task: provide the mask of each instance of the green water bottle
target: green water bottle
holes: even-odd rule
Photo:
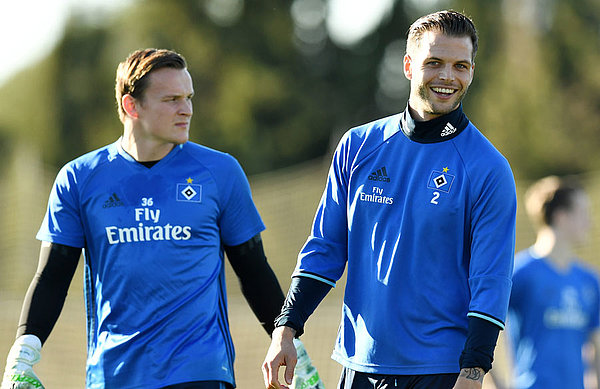
[[[325,388],[323,383],[319,376],[317,369],[313,366],[304,346],[302,342],[298,339],[294,339],[294,343],[297,353],[297,363],[294,372],[294,376],[291,389],[323,389]]]

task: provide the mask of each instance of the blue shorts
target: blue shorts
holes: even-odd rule
[[[453,389],[459,374],[458,373],[446,374],[416,375],[387,375],[364,373],[358,372],[348,368],[344,368],[342,372],[338,386],[338,389],[433,389]]]

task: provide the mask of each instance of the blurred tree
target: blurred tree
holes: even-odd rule
[[[19,74],[0,89],[0,138],[5,145],[16,140],[30,143],[43,152],[45,162],[58,166],[80,154],[117,139],[121,131],[115,107],[113,86],[116,65],[130,52],[141,47],[165,47],[179,51],[187,58],[196,90],[191,140],[234,154],[250,174],[272,170],[324,155],[345,129],[404,109],[409,87],[402,71],[405,36],[409,24],[418,16],[440,8],[460,9],[474,18],[482,40],[476,62],[476,76],[464,106],[470,118],[509,159],[518,178],[532,178],[551,173],[573,173],[596,168],[599,161],[600,77],[596,69],[600,59],[600,3],[595,0],[552,1],[486,0],[396,0],[377,28],[358,41],[344,44],[334,41],[327,30],[329,0],[295,0],[287,5],[275,0],[185,0],[169,1],[133,1],[129,7],[99,24],[81,12],[73,15],[61,42],[47,58]]]
[[[533,178],[549,174],[575,173],[596,168],[598,161],[597,149],[600,145],[600,138],[597,134],[600,113],[599,78],[596,72],[590,72],[592,62],[600,60],[599,7],[597,2],[528,1],[504,0],[492,15],[496,16],[484,26],[502,26],[495,37],[494,49],[487,58],[488,62],[482,67],[476,66],[479,87],[469,98],[477,120],[486,124],[481,126],[488,131],[486,135],[503,151],[513,166],[518,177]],[[488,41],[482,41],[483,51]]]
[[[181,52],[187,59],[195,84],[196,96],[194,102],[195,113],[191,131],[192,140],[229,152],[239,158],[248,172],[253,173],[269,170],[323,155],[328,148],[329,126],[322,109],[327,104],[326,96],[322,95],[303,78],[302,62],[292,43],[291,21],[288,7],[282,7],[279,1],[246,2],[239,0],[171,1],[148,0],[143,2],[133,2],[130,8],[102,24],[90,24],[84,15],[74,14],[66,28],[64,37],[52,53],[45,61],[23,72],[3,88],[0,99],[0,131],[14,138],[37,144],[44,152],[44,160],[58,166],[78,155],[116,139],[121,131],[114,100],[114,80],[116,65],[133,50],[145,47],[166,47]],[[33,105],[36,113],[25,114]]]

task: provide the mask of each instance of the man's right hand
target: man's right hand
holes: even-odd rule
[[[36,375],[33,370],[33,365],[37,363],[41,358],[40,352],[41,350],[41,341],[36,335],[22,335],[14,343],[7,357],[7,362],[2,382],[0,389],[44,389],[44,387]]]
[[[293,342],[295,330],[289,327],[282,326],[275,328],[272,334],[272,341],[262,366],[265,388],[270,389],[287,389],[289,387],[279,382],[278,376],[280,367],[285,365],[284,379],[287,385],[291,385],[293,380],[294,370],[297,360],[297,356],[296,349]]]

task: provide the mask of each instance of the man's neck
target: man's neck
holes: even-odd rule
[[[175,146],[173,143],[160,143],[150,140],[136,137],[132,131],[125,130],[121,140],[121,146],[126,153],[127,153],[138,162],[153,161],[158,161],[165,157]]]
[[[401,116],[400,121],[400,126],[403,133],[411,140],[421,143],[433,143],[445,141],[453,138],[459,135],[463,130],[467,128],[469,121],[462,111],[462,105],[453,111],[428,121],[419,121],[414,118],[412,114],[412,109],[409,104]]]

